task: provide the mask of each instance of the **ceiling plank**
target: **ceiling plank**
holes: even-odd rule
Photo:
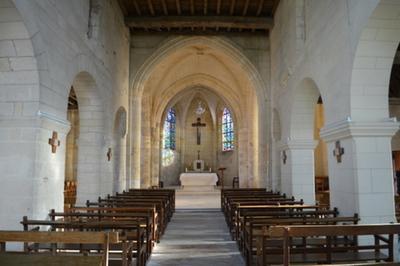
[[[221,1],[223,0],[218,0],[217,3],[216,14],[219,15],[220,15],[221,7]],[[219,27],[216,27],[216,31],[219,31]]]
[[[155,16],[154,6],[153,5],[152,0],[147,0],[148,5],[150,13],[152,16]]]
[[[141,14],[142,14],[139,6],[136,0],[133,0],[133,2],[137,15],[141,16]]]
[[[165,16],[166,15],[167,17],[168,13],[168,10],[165,0],[161,0],[163,11]]]
[[[177,12],[178,15],[181,15],[181,7],[180,0],[176,0],[176,4]]]
[[[256,14],[258,17],[260,15],[264,4],[264,0],[260,0],[259,3],[258,8]]]
[[[150,29],[169,28],[193,28],[202,27],[211,28],[220,27],[242,29],[255,29],[268,30],[272,28],[274,19],[265,17],[258,17],[226,16],[158,16],[154,17],[129,17],[125,19],[127,26],[135,28],[146,28]]]
[[[194,0],[190,0],[190,9],[191,15],[194,15],[195,11],[194,4]]]
[[[208,0],[204,0],[204,15],[207,15],[208,4]]]
[[[234,14],[236,2],[236,0],[231,0],[230,11],[231,12],[229,12],[232,17]]]
[[[246,16],[247,14],[248,9],[249,5],[249,0],[246,0],[245,3],[243,10],[242,16]]]

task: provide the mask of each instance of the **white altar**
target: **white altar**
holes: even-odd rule
[[[181,186],[183,186],[184,190],[192,189],[197,190],[213,190],[215,185],[218,180],[216,173],[206,172],[185,172],[187,173],[182,173],[180,176]]]

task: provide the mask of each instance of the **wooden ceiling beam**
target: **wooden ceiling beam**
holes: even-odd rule
[[[166,3],[166,1],[165,0],[161,0],[163,11],[165,13],[163,14],[167,16],[168,14],[168,9]]]
[[[246,0],[245,3],[242,14],[242,16],[246,16],[248,11],[249,4],[249,0]]]
[[[194,15],[195,11],[194,2],[194,0],[190,0],[190,9],[191,15]]]
[[[195,28],[199,27],[214,28],[218,27],[242,29],[267,30],[271,29],[273,25],[273,19],[265,17],[222,16],[158,16],[154,17],[129,17],[125,19],[127,26],[134,28],[146,28],[151,29],[168,28]]]
[[[236,0],[231,0],[230,11],[230,15],[233,16],[234,14],[236,2]]]
[[[208,7],[208,0],[204,0],[204,13],[203,11],[204,15],[207,15]]]
[[[180,0],[176,0],[176,4],[177,12],[178,15],[181,15],[181,7]]]
[[[258,16],[261,14],[264,3],[264,0],[260,0],[259,3],[258,8],[256,14]]]
[[[218,0],[217,3],[216,14],[219,15],[220,15],[221,7],[221,0]]]
[[[141,11],[139,6],[136,0],[133,0],[133,2],[136,12],[138,16],[141,16]]]
[[[154,16],[155,16],[154,6],[153,5],[152,0],[147,0],[149,10],[151,15]]]

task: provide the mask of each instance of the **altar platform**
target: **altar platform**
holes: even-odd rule
[[[180,181],[184,191],[213,191],[215,187],[218,180],[217,174],[216,173],[208,172],[185,172],[180,175]]]

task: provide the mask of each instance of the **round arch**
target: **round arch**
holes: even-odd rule
[[[78,142],[79,148],[78,152],[77,189],[77,203],[83,204],[86,199],[94,200],[101,194],[102,190],[111,191],[108,188],[112,186],[112,180],[107,180],[102,176],[104,164],[106,157],[104,138],[104,119],[103,102],[98,90],[96,81],[90,73],[84,71],[77,74],[72,84],[74,88],[79,106],[80,127],[79,129],[80,133]]]

